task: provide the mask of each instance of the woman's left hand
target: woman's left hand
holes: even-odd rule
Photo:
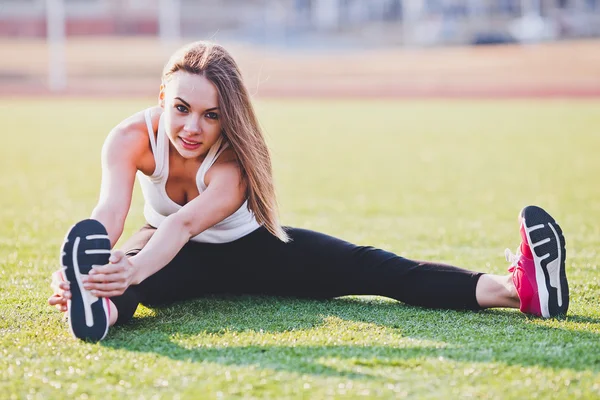
[[[124,252],[120,250],[113,251],[109,259],[109,264],[95,267],[90,271],[89,275],[82,278],[84,288],[90,291],[95,297],[112,297],[122,295],[128,287],[132,284],[134,273],[134,268],[129,258],[125,256]]]

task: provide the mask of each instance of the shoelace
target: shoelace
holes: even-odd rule
[[[511,250],[507,248],[506,248],[504,254],[505,252],[505,257],[507,261],[511,263],[508,270],[511,272],[518,266],[518,262],[520,258],[520,255],[518,251],[516,254],[513,254]]]

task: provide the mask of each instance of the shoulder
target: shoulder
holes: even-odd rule
[[[145,116],[147,110],[151,113],[152,127],[154,132],[157,132],[160,117],[163,109],[157,106],[137,112],[122,121],[111,130],[110,136],[120,140],[134,141],[138,140],[143,141],[147,141],[148,135],[148,129]]]
[[[111,130],[105,141],[103,152],[109,155],[121,158],[125,157],[134,160],[138,165],[147,154],[151,152],[148,130],[145,117],[146,110],[142,110],[128,117],[122,121]],[[162,110],[159,106],[148,109],[151,115],[153,131],[156,132]]]
[[[215,162],[213,166],[207,171],[205,178],[206,185],[209,185],[212,180],[217,177],[220,179],[224,178],[228,180],[240,182],[242,177],[242,171],[235,153],[231,147],[227,147],[222,153]]]
[[[222,152],[219,156],[215,162],[215,166],[216,164],[225,163],[233,163],[237,164],[238,163],[238,159],[234,150],[232,146],[228,145]]]

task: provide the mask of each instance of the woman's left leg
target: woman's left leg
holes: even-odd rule
[[[492,308],[496,307],[511,308],[519,308],[520,304],[520,300],[511,275],[501,275],[483,274],[480,278],[476,287],[476,298],[479,305],[483,308]]]
[[[270,279],[275,283],[263,288],[264,293],[331,297],[355,294],[367,294],[387,296],[409,304],[433,308],[476,309],[494,307],[519,307],[522,312],[547,318],[566,314],[569,303],[569,292],[565,269],[565,240],[560,227],[547,212],[537,206],[529,206],[522,210],[519,216],[521,243],[515,256],[507,252],[507,260],[512,262],[510,269],[511,275],[503,276],[484,274],[438,263],[421,262],[406,259],[389,252],[371,247],[358,246],[330,236],[306,230],[289,228],[289,232],[292,242],[283,244],[265,233],[254,236],[255,243],[244,251],[246,264],[256,264],[259,271],[269,271]]]
[[[476,289],[483,274],[443,264],[416,261],[403,258],[386,251],[368,246],[357,246],[337,238],[309,230],[292,228],[286,229],[291,238],[290,243],[282,243],[265,229],[261,228],[230,248],[235,260],[232,264],[239,267],[225,267],[232,272],[228,275],[228,293],[238,294],[258,294],[318,298],[329,298],[347,295],[379,295],[393,298],[408,304],[434,308],[469,309],[477,310],[481,308],[477,300]],[[500,297],[501,293],[498,280],[484,278],[483,285],[489,289],[497,289],[497,306],[513,305]],[[195,246],[198,250],[196,260],[202,259],[202,246],[189,245],[191,251]],[[208,264],[201,268],[225,268],[224,262],[216,262],[222,266]]]

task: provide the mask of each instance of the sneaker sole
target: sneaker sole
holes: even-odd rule
[[[73,226],[67,234],[61,250],[61,262],[65,279],[70,283],[71,299],[68,303],[69,323],[71,332],[76,338],[94,342],[102,339],[107,335],[109,324],[109,304],[105,299],[96,297],[83,287],[82,277],[88,275],[93,266],[108,264],[110,255],[110,241],[106,229],[99,221],[86,219]]]
[[[532,251],[534,260],[537,286],[542,316],[548,318],[566,314],[569,306],[569,291],[565,268],[566,253],[564,236],[560,227],[552,217],[542,208],[534,206],[528,206],[522,210],[521,215],[529,245]]]

